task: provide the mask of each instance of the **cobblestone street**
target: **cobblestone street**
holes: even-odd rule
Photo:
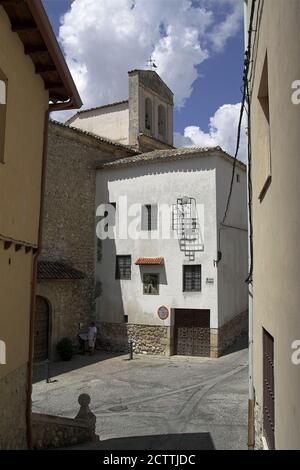
[[[244,344],[239,344],[236,351],[218,359],[192,358],[174,356],[169,359],[160,357],[136,356],[130,362],[127,356],[114,356],[101,352],[92,357],[75,356],[70,363],[56,363],[51,365],[53,383],[47,384],[44,380],[35,383],[33,394],[33,411],[71,417],[75,416],[78,410],[77,398],[80,393],[88,393],[91,397],[91,410],[97,415],[97,433],[100,437],[100,443],[87,445],[77,448],[121,449],[247,449],[247,349],[243,349]]]

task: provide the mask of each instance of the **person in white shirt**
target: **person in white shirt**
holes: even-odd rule
[[[95,347],[96,342],[97,330],[95,323],[96,322],[91,322],[88,331],[88,336],[89,352],[91,356],[94,353]]]

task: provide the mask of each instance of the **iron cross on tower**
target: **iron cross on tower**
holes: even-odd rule
[[[152,70],[156,69],[157,67],[157,66],[152,56],[150,56],[150,58],[147,62],[147,67],[151,69]]]

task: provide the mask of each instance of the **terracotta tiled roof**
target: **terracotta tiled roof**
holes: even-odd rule
[[[57,262],[43,261],[39,261],[37,271],[37,280],[71,280],[82,279],[85,277],[84,273],[73,268],[63,263]]]
[[[234,158],[222,149],[222,148],[218,146],[216,147],[197,147],[181,148],[157,150],[125,158],[118,159],[111,162],[104,163],[98,165],[97,169],[110,169],[122,167],[143,165],[153,163],[162,163],[166,161],[171,161],[193,158],[198,158],[202,156],[217,155],[233,163]],[[237,159],[237,165],[246,171],[246,165]]]
[[[163,265],[164,263],[164,258],[162,257],[141,257],[137,259],[135,263],[137,265]]]

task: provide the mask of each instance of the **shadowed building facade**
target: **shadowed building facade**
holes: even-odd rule
[[[40,245],[40,228],[47,130],[49,110],[58,110],[62,108],[77,108],[81,106],[81,101],[53,33],[49,22],[40,1],[33,0],[29,2],[22,1],[14,2],[0,1],[0,200],[0,340],[5,349],[0,366],[0,449],[23,449],[31,446],[31,385],[36,259]]]

